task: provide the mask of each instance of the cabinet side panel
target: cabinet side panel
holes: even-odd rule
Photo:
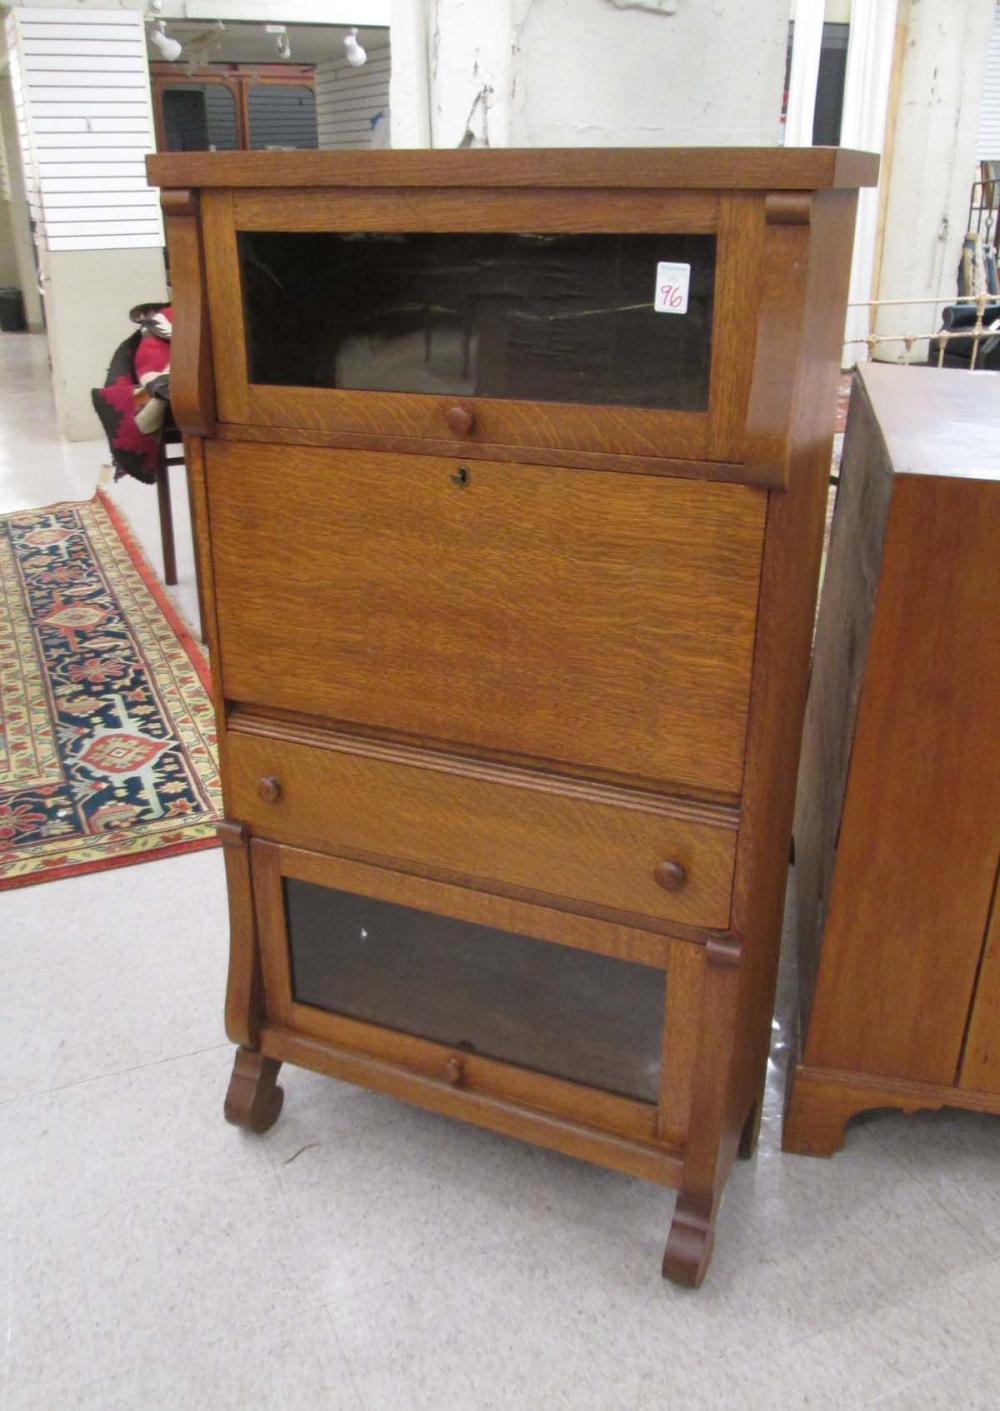
[[[864,671],[893,474],[863,380],[856,373],[853,386],[839,490],[817,624],[797,790],[794,830],[800,989],[803,1033],[807,1026],[819,956],[823,919],[831,883],[859,697]]]
[[[743,809],[734,885],[733,928],[744,941],[738,1051],[744,1058],[734,1079],[730,1137],[734,1144],[750,1105],[760,1097],[769,1046],[798,761],[828,482],[844,317],[856,207],[856,193],[817,194],[810,202],[776,202],[768,239],[778,239],[788,291],[785,301],[776,301],[770,316],[780,321],[767,337],[776,342],[797,304],[802,308],[801,341],[792,379],[785,435],[774,435],[774,453],[786,458],[789,489],[769,494],[744,778]],[[775,416],[759,424],[778,425],[776,400],[753,389],[751,405],[775,401]],[[767,379],[769,368],[761,365],[760,376]]]
[[[1000,733],[997,729],[997,703],[1000,699],[1000,640],[992,607],[1000,598],[1000,486],[986,482],[901,475],[894,482],[868,654],[805,1061],[810,1066],[838,1068],[941,1084],[954,1084],[993,889],[1000,835]]]

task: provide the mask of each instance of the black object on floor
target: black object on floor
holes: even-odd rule
[[[2,287],[0,291],[0,331],[7,332],[18,332],[25,331],[27,327],[22,294],[17,287]]]

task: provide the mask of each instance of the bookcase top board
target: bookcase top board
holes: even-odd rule
[[[552,187],[641,189],[816,190],[873,186],[878,181],[879,159],[875,154],[837,148],[607,148],[317,151],[155,154],[146,158],[147,174],[152,185],[170,188],[357,187]]]

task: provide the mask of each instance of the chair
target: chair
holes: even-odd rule
[[[177,586],[178,580],[169,475],[170,466],[185,465],[182,434],[170,417],[161,432],[155,480],[157,494],[164,581],[167,586]],[[199,637],[206,643],[204,609],[200,571],[196,554],[195,565],[199,620]],[[171,450],[176,450],[178,454],[170,455]]]

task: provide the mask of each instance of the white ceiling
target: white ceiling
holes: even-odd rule
[[[282,63],[276,49],[275,36],[265,32],[263,23],[227,22],[218,47],[200,53],[199,57],[213,63]],[[344,56],[344,38],[348,31],[344,26],[333,26],[288,24],[286,30],[291,49],[289,62],[293,64],[319,64]],[[167,34],[183,45],[212,29],[211,22],[202,20],[168,20],[166,24]],[[368,51],[389,45],[389,32],[387,28],[359,27],[358,37],[363,47]],[[163,57],[147,43],[150,60],[160,61]],[[184,69],[187,56],[185,52],[177,62],[178,69]],[[276,2],[275,9],[280,11],[281,5]]]

